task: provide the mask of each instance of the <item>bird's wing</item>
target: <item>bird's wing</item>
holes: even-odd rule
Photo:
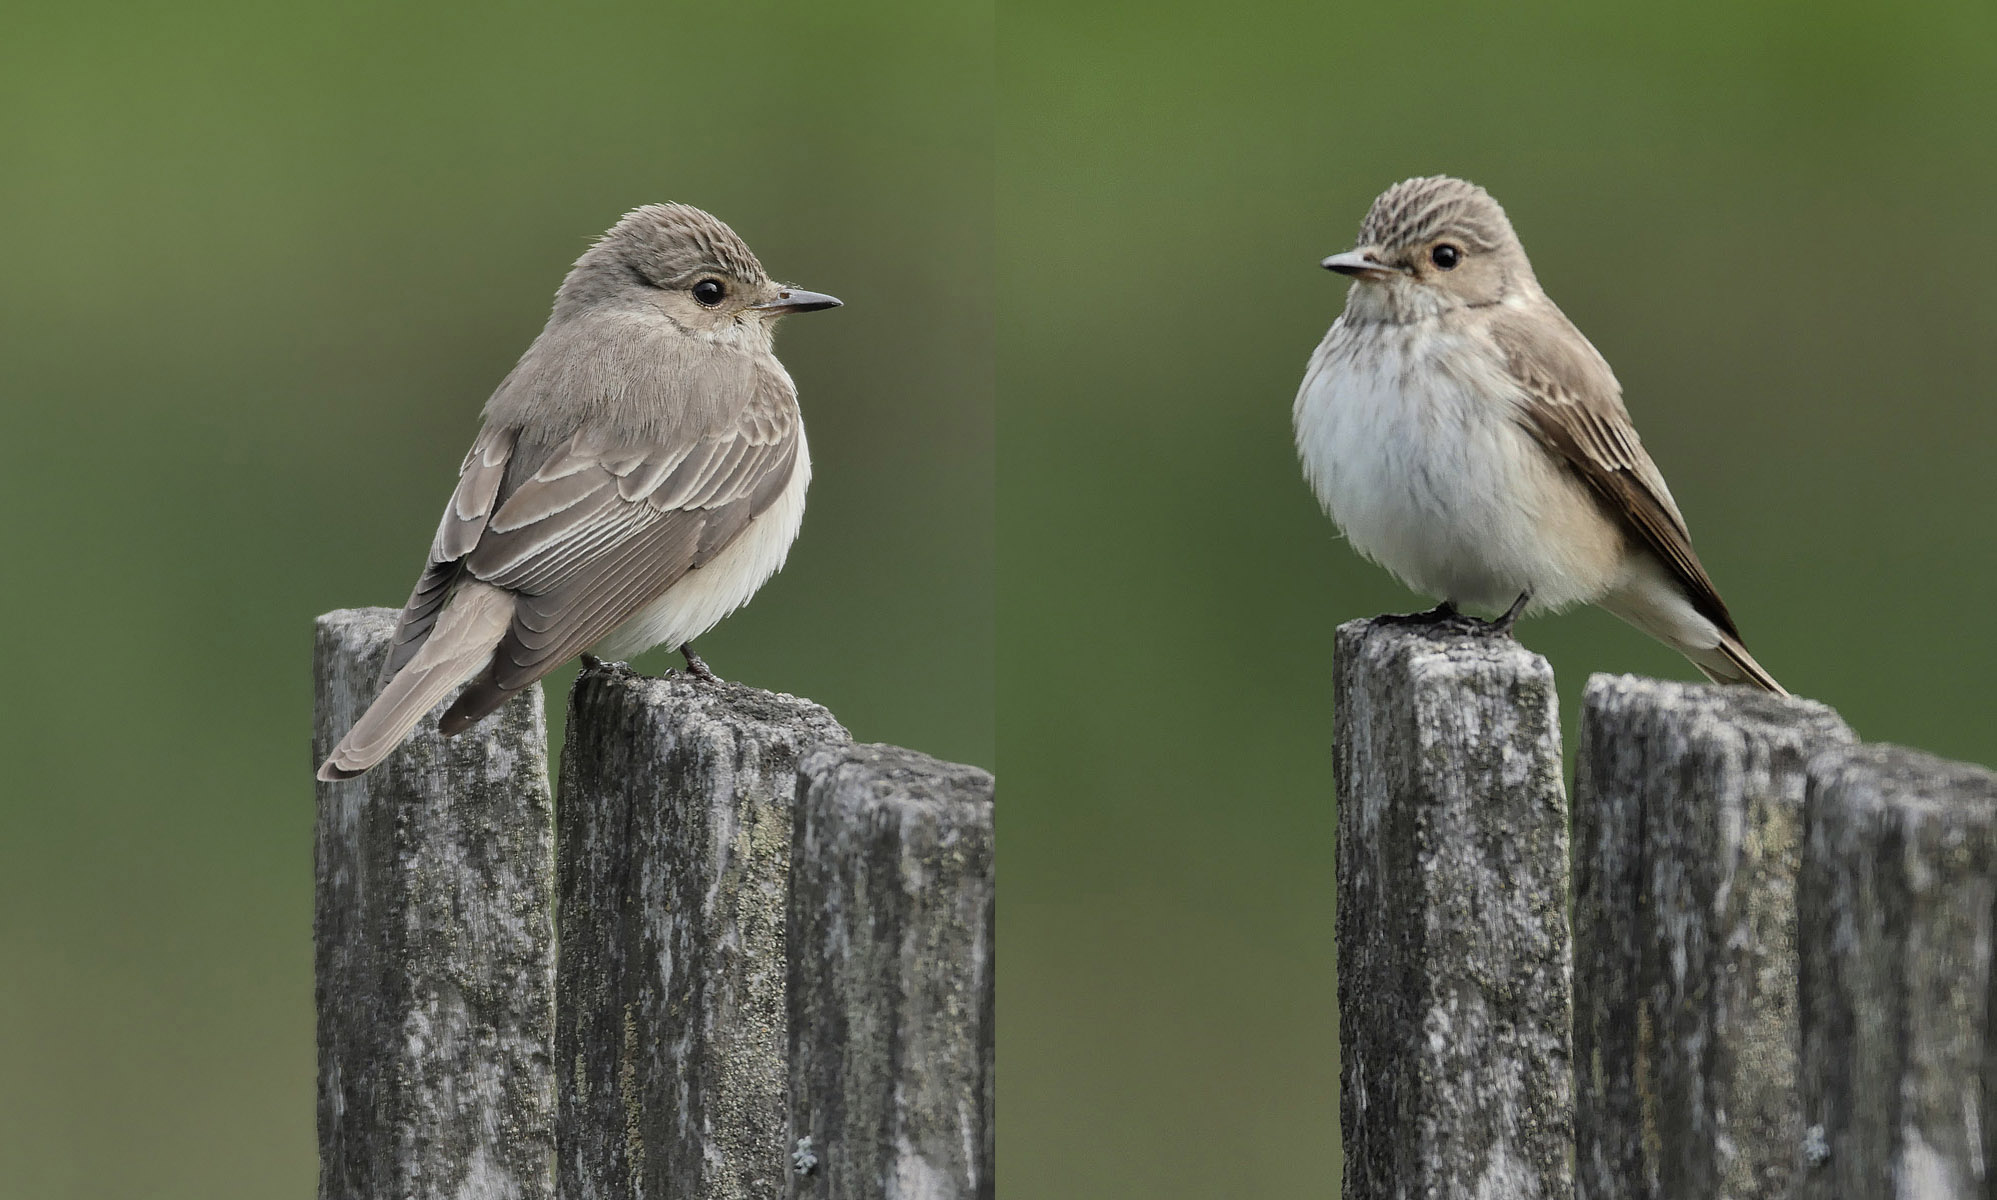
[[[1567,336],[1547,337],[1542,310],[1533,324],[1507,317],[1494,322],[1492,332],[1520,389],[1520,420],[1525,428],[1580,475],[1610,512],[1679,580],[1695,608],[1736,640],[1739,633],[1712,580],[1697,557],[1682,516],[1658,470],[1642,446],[1621,397],[1620,387],[1607,363],[1557,309],[1550,310]]]
[[[476,438],[461,467],[460,481],[446,508],[431,547],[427,564],[400,616],[382,678],[384,683],[401,670],[416,654],[433,629],[442,608],[460,574],[462,560],[476,546],[491,515],[516,442],[515,430],[488,427]]]
[[[697,435],[641,445],[606,446],[582,432],[559,446],[499,502],[460,565],[465,574],[516,594],[515,614],[490,667],[471,682],[440,726],[448,733],[462,729],[607,634],[733,541],[751,519],[771,505],[791,480],[802,432],[792,385],[780,368],[759,369],[746,404]]]

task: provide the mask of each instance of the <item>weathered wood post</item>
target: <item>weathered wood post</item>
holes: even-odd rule
[[[670,676],[653,680],[617,667],[592,667],[579,677],[572,692],[560,784],[558,917],[560,934],[556,1060],[561,1077],[558,1125],[560,1193],[564,1200],[776,1200],[792,1165],[786,1134],[786,1009],[785,904],[799,759],[817,745],[848,740],[844,730],[818,705],[737,685]]]
[[[841,744],[812,751],[803,761],[792,845],[789,909],[790,1135],[794,1197],[818,1200],[986,1200],[993,1196],[994,969],[993,776],[893,746]]]
[[[524,1200],[553,1197],[553,833],[542,700],[535,688],[459,738],[442,739],[430,719],[372,772],[354,780],[317,784],[314,931],[319,1053],[318,1120],[322,1200],[485,1196]],[[330,612],[317,620],[315,646],[316,714],[311,770],[373,699],[397,613],[391,609]]]
[[[1824,753],[1811,762],[1799,902],[1802,953],[1804,1162],[1798,1197],[1809,1200],[1985,1200],[1997,1175],[1997,1035],[1993,1035],[1993,907],[1997,905],[1997,773],[1893,746],[1867,746]]]
[[[1578,1184],[1590,1200],[1736,1200],[1787,1196],[1803,1135],[1796,1081],[1799,1045],[1795,903],[1807,761],[1813,753],[1853,741],[1843,720],[1822,704],[1738,689],[1597,675],[1586,689],[1576,769],[1575,962]]]
[[[1567,898],[1567,824],[1555,689],[1549,666],[1510,638],[1453,634],[1428,628],[1362,620],[1339,627],[1335,667],[1339,998],[1346,1200],[1431,1196],[1539,1200],[1572,1195]]]

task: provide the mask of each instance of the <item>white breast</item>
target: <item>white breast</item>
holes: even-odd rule
[[[801,428],[791,481],[771,506],[751,520],[734,540],[703,567],[686,573],[674,586],[592,647],[597,654],[615,660],[628,658],[657,645],[675,649],[698,638],[747,601],[782,566],[800,530],[811,467],[807,445]]]
[[[1533,611],[1592,600],[1613,583],[1620,569],[1623,541],[1582,484],[1541,448],[1515,419],[1515,386],[1497,355],[1465,336],[1443,332],[1434,321],[1349,327],[1341,318],[1319,346],[1296,399],[1292,417],[1305,474],[1321,502],[1355,547],[1419,592],[1474,609],[1502,609],[1524,591],[1533,593]]]

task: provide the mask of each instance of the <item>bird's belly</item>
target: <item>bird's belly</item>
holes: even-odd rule
[[[727,546],[699,569],[688,571],[672,587],[598,642],[592,649],[605,658],[621,661],[660,644],[673,650],[696,639],[749,600],[783,564],[801,526],[810,469],[809,453],[800,435],[796,465],[783,493]]]
[[[1556,461],[1516,422],[1498,379],[1486,390],[1437,372],[1385,370],[1358,373],[1335,361],[1314,363],[1295,410],[1297,440],[1305,471],[1322,504],[1355,547],[1419,592],[1473,608],[1500,609],[1530,591],[1535,612],[1595,599],[1615,580],[1622,555],[1622,535],[1602,513],[1586,486]],[[1433,385],[1408,382],[1432,377]]]

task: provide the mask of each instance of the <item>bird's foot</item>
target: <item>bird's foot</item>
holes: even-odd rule
[[[1377,623],[1389,625],[1414,627],[1444,625],[1470,620],[1458,611],[1451,601],[1445,600],[1432,609],[1412,614],[1384,614],[1375,619]]]
[[[686,672],[689,676],[707,682],[720,682],[719,678],[695,651],[692,643],[686,643],[679,648],[686,663]]]
[[[1492,620],[1485,620],[1461,613],[1450,601],[1445,600],[1433,609],[1413,614],[1387,614],[1375,619],[1382,624],[1420,628],[1444,635],[1509,637],[1530,598],[1530,592],[1522,593],[1502,615]]]

